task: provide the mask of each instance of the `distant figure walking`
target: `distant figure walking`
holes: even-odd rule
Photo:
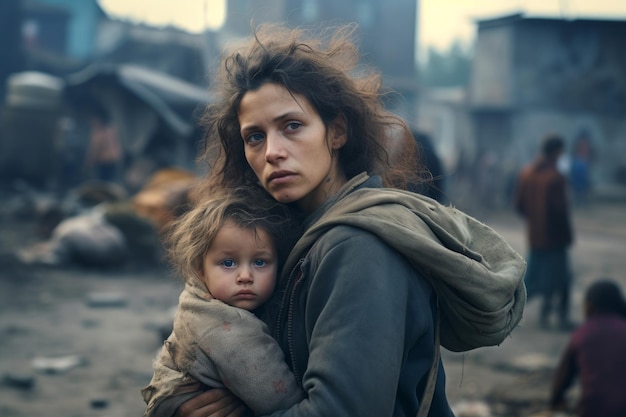
[[[549,406],[554,412],[566,408],[565,394],[572,385],[576,377],[580,378],[581,392],[576,412],[578,417],[626,417],[626,396],[624,392],[626,384],[626,315],[626,302],[617,284],[610,280],[600,280],[591,285],[586,292],[584,303],[585,315],[585,322],[574,332],[562,357],[554,379]]]
[[[584,129],[579,135],[575,142],[572,157],[569,175],[575,203],[583,205],[587,203],[588,197],[592,187],[590,171],[593,154],[592,144],[589,133]]]
[[[515,195],[515,209],[526,219],[529,250],[528,266],[525,279],[529,298],[538,294],[544,297],[540,315],[540,325],[544,328],[549,327],[549,318],[553,308],[553,300],[555,296],[559,298],[558,312],[559,326],[566,331],[571,327],[569,320],[571,275],[567,250],[573,241],[573,232],[571,224],[566,177],[558,171],[557,162],[564,149],[564,141],[559,135],[549,135],[543,140],[541,152],[535,160],[523,168],[518,179]]]
[[[86,157],[85,164],[86,171],[91,174],[93,172],[97,180],[114,182],[118,179],[119,171],[123,156],[122,148],[116,128],[111,123],[107,113],[103,112],[95,112],[91,119],[91,133],[89,146]]]

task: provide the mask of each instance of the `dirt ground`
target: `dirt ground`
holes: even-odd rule
[[[10,255],[15,249],[37,241],[32,223],[10,219],[0,219],[0,366],[0,417],[132,417],[141,416],[145,408],[139,391],[151,378],[151,360],[161,343],[159,328],[168,321],[177,300],[180,284],[164,267],[140,268],[132,266],[107,271],[73,268],[50,268],[19,265]],[[456,405],[469,401],[482,401],[490,407],[493,416],[528,416],[544,407],[553,370],[569,335],[563,332],[540,330],[537,324],[538,300],[531,300],[528,304],[523,322],[501,346],[480,349],[462,354],[442,351],[447,374],[447,390],[451,404]],[[582,293],[589,283],[599,277],[611,277],[626,285],[626,202],[616,203],[595,203],[574,212],[577,243],[572,250],[572,262],[575,274],[572,317],[580,322]],[[523,222],[512,213],[501,211],[476,215],[503,235],[520,253],[525,253]]]

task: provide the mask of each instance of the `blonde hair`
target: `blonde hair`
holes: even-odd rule
[[[227,221],[232,221],[239,227],[254,230],[261,229],[267,232],[273,240],[273,244],[278,256],[279,266],[282,264],[296,236],[292,233],[297,229],[293,220],[286,207],[278,203],[263,190],[258,187],[239,187],[235,189],[213,190],[209,197],[195,201],[192,208],[173,223],[165,239],[167,254],[171,264],[186,282],[190,279],[200,279],[203,267],[204,257],[215,237],[219,231]]]

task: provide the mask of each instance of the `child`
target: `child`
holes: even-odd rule
[[[578,403],[578,416],[583,417],[599,416],[606,417],[626,417],[626,396],[623,391],[626,384],[626,314],[626,303],[618,286],[610,280],[601,280],[588,287],[585,297],[585,322],[573,334],[561,360],[553,385],[550,406],[553,411],[565,408],[565,394],[576,376],[580,375],[581,387],[581,397]]]
[[[272,295],[280,262],[289,251],[287,233],[295,230],[284,211],[279,211],[279,205],[258,190],[242,188],[223,195],[213,196],[207,201],[198,204],[176,222],[170,237],[170,257],[185,279],[185,287],[181,294],[172,332],[153,365],[154,375],[149,385],[141,391],[148,406],[145,416],[172,416],[180,404],[208,387],[219,388],[225,387],[242,399],[255,414],[267,414],[288,407],[301,400],[303,395],[284,360],[280,347],[270,335],[266,325],[252,313],[264,304]]]

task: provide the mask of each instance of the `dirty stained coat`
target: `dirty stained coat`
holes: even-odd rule
[[[303,395],[285,361],[282,351],[277,343],[269,334],[267,326],[251,312],[231,306],[213,298],[203,284],[192,279],[186,285],[179,298],[179,305],[174,321],[174,328],[153,364],[154,373],[150,384],[141,391],[148,406],[144,416],[172,416],[178,406],[188,399],[203,391],[202,386],[216,388],[225,387],[246,403],[257,415],[288,408],[302,399]]]

